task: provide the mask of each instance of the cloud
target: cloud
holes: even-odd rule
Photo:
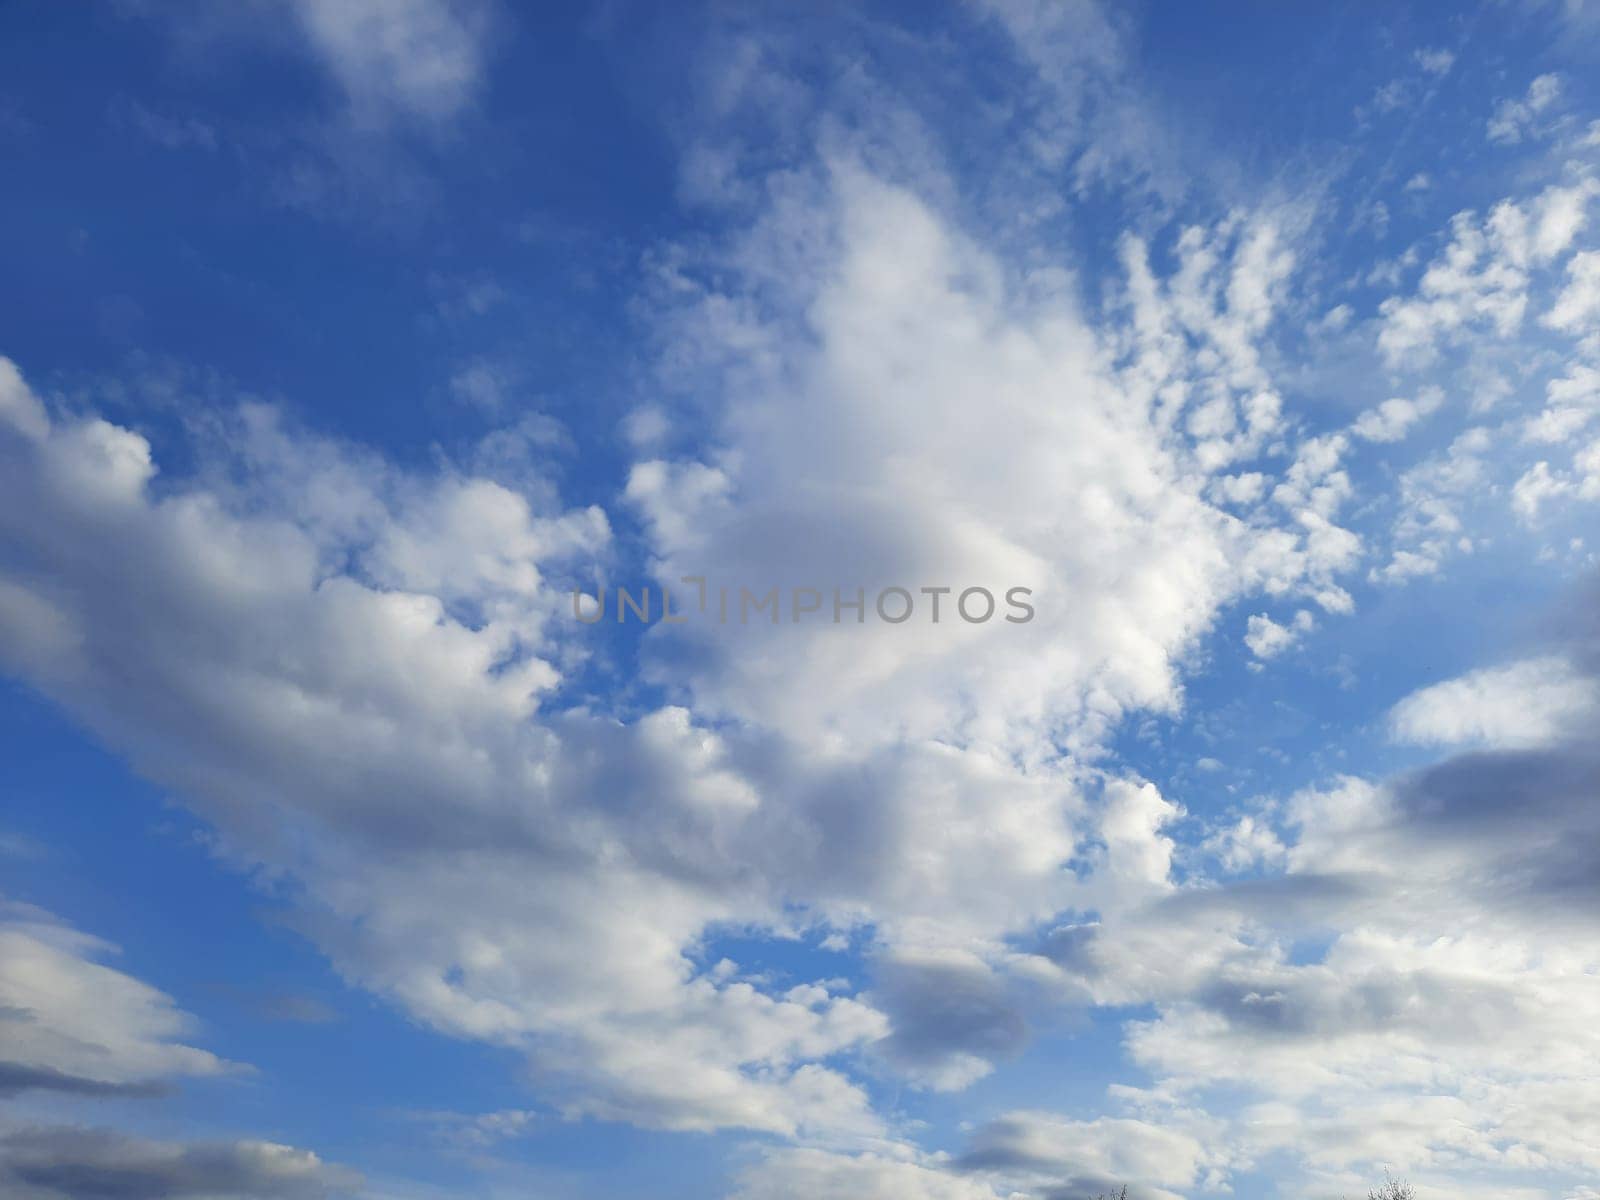
[[[1487,129],[1489,141],[1503,145],[1515,145],[1535,130],[1537,119],[1560,99],[1563,89],[1562,79],[1559,75],[1551,73],[1535,77],[1523,99],[1507,99],[1499,103],[1488,123]]]
[[[523,1135],[539,1123],[539,1114],[528,1110],[516,1109],[504,1109],[491,1112],[473,1114],[451,1113],[418,1113],[419,1118],[433,1126],[436,1133],[449,1145],[468,1150],[482,1150]]]
[[[1548,462],[1540,461],[1528,469],[1516,482],[1512,490],[1512,507],[1525,524],[1532,525],[1537,522],[1542,508],[1551,500],[1570,494],[1574,489],[1570,481],[1552,472]]]
[[[382,125],[397,119],[442,123],[458,115],[479,91],[489,47],[490,18],[487,5],[476,0],[287,0],[312,49],[344,90],[353,117],[359,124]]]
[[[699,142],[681,187],[728,218],[723,231],[652,249],[643,312],[661,359],[629,428],[633,463],[612,513],[563,503],[543,455],[551,433],[527,427],[419,469],[297,429],[259,405],[205,415],[186,454],[87,410],[46,404],[0,359],[0,659],[211,823],[224,860],[292,881],[289,918],[346,977],[433,1029],[522,1055],[556,1114],[679,1130],[749,1129],[783,1140],[739,1178],[740,1197],[1049,1198],[1130,1182],[1161,1198],[1221,1187],[1262,1157],[1287,1151],[1324,1180],[1381,1156],[1453,1170],[1568,1172],[1593,1162],[1582,1072],[1593,1059],[1590,768],[1558,714],[1582,675],[1471,675],[1402,700],[1393,720],[1407,738],[1495,750],[1394,781],[1352,780],[1216,816],[1107,763],[1129,715],[1184,713],[1187,678],[1219,629],[1262,659],[1285,653],[1327,613],[1348,613],[1378,499],[1358,487],[1363,441],[1395,446],[1441,405],[1431,375],[1330,432],[1289,406],[1304,315],[1319,313],[1309,208],[1263,196],[1174,230],[1152,220],[1114,239],[1111,274],[1086,282],[1039,226],[989,227],[966,206],[933,137],[893,103],[878,121],[815,120],[758,46],[730,66],[720,104],[777,103],[786,137]],[[1595,186],[1571,174],[1541,194],[1457,217],[1414,291],[1388,297],[1371,325],[1344,313],[1316,336],[1358,340],[1398,373],[1522,334],[1530,310],[1575,333],[1588,313],[1575,248]],[[1126,34],[1097,7],[999,4],[991,16],[1030,65],[1042,213],[1066,163],[1076,186],[1163,191],[1160,132],[1123,78]],[[641,566],[656,582],[832,590],[1027,585],[1038,612],[1025,626],[947,616],[928,638],[883,622],[659,627],[642,636],[640,679],[597,685],[618,645],[567,616],[569,591]],[[958,1089],[1020,1052],[1036,1011],[1118,1006],[1132,1063],[1155,1084],[1113,1094],[1128,1116],[1013,1113],[982,1126],[957,1161],[913,1149],[867,1079]],[[478,9],[302,5],[305,28],[365,126],[449,122],[473,103],[485,54]],[[1467,502],[1513,476],[1505,427],[1476,411],[1473,426],[1404,467],[1384,582],[1435,572],[1474,537]],[[235,1150],[160,1146],[72,1134],[57,1154],[18,1143],[36,1179],[115,1181],[126,1163],[175,1195],[209,1162],[215,1193],[248,1188]],[[102,1078],[46,1055],[12,1069],[11,1085],[113,1095],[204,1069],[169,1027],[147,1019],[119,1076]],[[725,932],[862,947],[868,981],[777,977],[715,956]],[[1590,459],[1553,456],[1512,504],[1583,491]],[[449,1121],[475,1146],[525,1127],[519,1108]],[[455,382],[489,409],[507,380],[489,366]],[[1587,377],[1566,368],[1551,402],[1573,402]]]
[[[249,498],[192,486],[150,495],[154,464],[144,439],[99,420],[53,422],[24,387],[4,396],[9,559],[0,608],[0,654],[84,714],[145,771],[187,794],[233,856],[295,873],[315,897],[301,921],[343,971],[446,1032],[524,1048],[538,1056],[565,1111],[675,1128],[876,1127],[860,1090],[820,1062],[884,1036],[884,1018],[862,1002],[817,988],[771,992],[698,973],[690,957],[707,927],[728,920],[779,923],[785,895],[852,906],[915,893],[916,881],[894,882],[889,832],[929,799],[898,780],[893,756],[864,769],[903,791],[899,800],[867,809],[829,783],[826,763],[802,771],[779,755],[766,771],[790,782],[766,805],[733,755],[763,753],[694,727],[681,709],[664,709],[627,726],[582,710],[540,713],[574,651],[553,634],[567,592],[547,579],[604,551],[609,529],[597,512],[537,511],[525,495],[480,478],[407,479],[327,444],[294,440],[259,411],[233,430]],[[1000,867],[1019,855],[1042,882],[1050,843],[1022,825],[995,833]],[[948,787],[974,768],[935,764],[925,751],[910,772]],[[958,843],[934,825],[925,838],[935,860],[953,858]],[[57,550],[93,544],[104,552],[71,564]],[[854,864],[830,853],[835,838],[860,846]],[[136,702],[160,678],[163,704]],[[359,560],[361,579],[325,567]],[[129,572],[161,583],[141,594]],[[944,888],[970,886],[952,871]]]
[[[1291,1147],[1323,1178],[1361,1164],[1386,1163],[1441,1180],[1533,1162],[1557,1175],[1594,1169],[1595,1129],[1573,1106],[1590,1054],[1593,999],[1585,965],[1600,944],[1591,898],[1600,882],[1589,859],[1599,833],[1590,801],[1600,780],[1592,755],[1582,742],[1555,737],[1536,749],[1471,754],[1377,785],[1356,779],[1293,799],[1286,874],[1266,883],[1250,881],[1183,898],[1190,911],[1164,905],[1162,937],[1177,940],[1182,924],[1199,933],[1233,911],[1241,940],[1166,1003],[1157,1019],[1132,1023],[1128,1047],[1168,1091],[1192,1096],[1232,1083],[1262,1097],[1241,1116],[1240,1150],[1257,1155]],[[1326,950],[1300,962],[1283,948],[1320,930],[1337,930]],[[1128,936],[1113,925],[1101,937]]]
[[[1401,741],[1434,746],[1475,746],[1510,748],[1547,744],[1580,731],[1600,713],[1600,690],[1593,679],[1579,673],[1562,657],[1545,657],[1479,671],[1416,691],[1396,705],[1389,716],[1392,736]]]
[[[879,1155],[847,1156],[815,1149],[790,1149],[769,1153],[759,1164],[743,1171],[729,1200],[997,1200],[994,1190],[983,1182],[958,1177],[936,1167]]]
[[[1446,48],[1424,48],[1416,51],[1413,56],[1423,71],[1431,75],[1440,76],[1448,73],[1456,61],[1456,55]]]
[[[1077,190],[1131,186],[1175,203],[1193,183],[1184,168],[1205,169],[1204,155],[1194,155],[1149,106],[1134,83],[1129,68],[1135,54],[1131,31],[1113,8],[1095,3],[1042,5],[1025,0],[985,0],[979,10],[1004,31],[1018,60],[1032,73],[1034,89],[1022,89],[1036,115],[1022,145],[1047,171],[1067,166]]]
[[[1490,330],[1497,338],[1508,338],[1520,330],[1528,304],[1529,271],[1548,266],[1565,254],[1587,222],[1589,203],[1600,186],[1586,178],[1569,185],[1552,185],[1524,205],[1504,199],[1481,222],[1473,213],[1461,213],[1451,220],[1451,244],[1425,269],[1414,296],[1386,298],[1380,305],[1379,351],[1391,367],[1427,365],[1436,359],[1441,349],[1468,331]]]
[[[1443,392],[1437,388],[1423,388],[1414,400],[1398,397],[1387,399],[1376,407],[1363,412],[1351,426],[1351,433],[1355,436],[1371,442],[1390,443],[1401,440],[1418,422],[1438,409],[1443,401]]]
[[[218,418],[201,476],[161,480],[147,440],[97,417],[52,417],[8,363],[1,391],[4,531],[16,548],[0,584],[0,654],[214,824],[226,855],[296,877],[308,897],[296,920],[344,973],[441,1031],[519,1048],[534,1060],[559,1111],[673,1129],[747,1128],[829,1138],[877,1136],[883,1126],[849,1066],[861,1054],[939,1087],[973,1079],[1019,1044],[1002,938],[1091,899],[1070,870],[1083,820],[1101,820],[1108,893],[1147,889],[1165,875],[1164,801],[1135,788],[1090,818],[1080,792],[1093,778],[1058,756],[1058,738],[1090,745],[1125,711],[1180,704],[1179,664],[1227,602],[1249,588],[1326,590],[1350,558],[1349,536],[1332,525],[1327,466],[1304,465],[1274,501],[1290,524],[1241,520],[1205,500],[1207,474],[1255,458],[1283,424],[1260,349],[1293,262],[1279,221],[1239,219],[1182,237],[1178,275],[1159,279],[1130,242],[1126,372],[1114,376],[1070,293],[1017,294],[1005,268],[906,190],[838,159],[812,180],[830,199],[809,216],[780,205],[745,234],[758,242],[794,220],[828,222],[837,255],[790,282],[811,335],[727,323],[743,301],[698,291],[670,321],[711,368],[737,350],[743,404],[717,423],[703,461],[637,465],[630,486],[664,582],[713,561],[743,580],[875,588],[888,583],[1030,585],[1056,605],[1036,626],[948,624],[949,638],[912,642],[890,626],[733,628],[675,649],[659,631],[658,679],[694,703],[619,716],[575,703],[565,689],[587,660],[586,632],[565,617],[569,588],[611,554],[610,522],[596,509],[566,511],[535,467],[496,480],[448,464],[422,475],[291,429],[259,406]],[[799,920],[873,930],[883,949],[885,1003],[811,984],[779,988],[710,973],[693,958],[707,931],[729,923],[781,933]],[[973,1006],[952,1006],[947,974],[906,964],[947,962],[961,948]],[[1203,398],[1191,413],[1161,398],[1182,379]],[[831,412],[801,420],[786,379]],[[879,477],[886,452],[901,461],[874,495],[847,484]],[[980,395],[991,415],[963,425]],[[715,733],[698,719],[731,714]]]
[[[1195,1133],[1133,1118],[1103,1118],[1082,1122],[1045,1112],[1012,1112],[980,1125],[970,1133],[966,1150],[959,1157],[920,1155],[909,1147],[892,1142],[870,1152],[850,1155],[815,1149],[782,1149],[768,1152],[741,1174],[730,1200],[857,1200],[1050,1200],[1119,1194],[1125,1184],[1130,1200],[1180,1200],[1182,1193],[1170,1190],[1212,1181],[1211,1160]]]
[[[1455,437],[1443,452],[1437,453],[1408,468],[1400,477],[1399,512],[1393,531],[1394,550],[1387,565],[1373,568],[1370,576],[1379,583],[1394,584],[1439,572],[1444,558],[1472,543],[1466,532],[1466,510],[1490,478],[1491,467],[1487,456],[1494,442],[1487,428],[1474,427]]]
[[[1028,1184],[1044,1200],[1074,1196],[1117,1194],[1126,1183],[1129,1197],[1139,1200],[1177,1200],[1181,1194],[1167,1189],[1188,1188],[1198,1182],[1209,1158],[1197,1136],[1140,1120],[1102,1117],[1092,1121],[1075,1121],[1044,1113],[1020,1112],[1003,1116],[974,1131],[970,1146],[958,1162],[963,1171],[987,1173],[1004,1180]]]
[[[1295,489],[1278,496],[1287,513],[1247,523],[1205,499],[1209,475],[1254,460],[1283,428],[1279,401],[1259,352],[1294,263],[1288,231],[1272,216],[1187,231],[1176,248],[1182,264],[1171,279],[1153,275],[1145,245],[1124,241],[1127,287],[1101,336],[1071,289],[1021,290],[1005,266],[907,188],[882,180],[848,157],[828,157],[800,179],[785,177],[783,199],[736,240],[719,289],[674,276],[667,324],[682,385],[722,400],[700,456],[636,463],[627,493],[647,529],[657,580],[671,587],[715,569],[710,588],[816,587],[825,598],[891,588],[1031,588],[1038,615],[1030,624],[958,622],[948,610],[939,637],[914,639],[882,621],[842,628],[830,622],[678,627],[655,635],[654,678],[682,690],[695,710],[863,744],[901,736],[1027,753],[1054,729],[1082,745],[1131,709],[1171,710],[1180,702],[1179,662],[1228,601],[1257,586],[1331,594],[1333,577],[1351,565],[1351,538]],[[829,248],[798,271],[774,277],[768,248],[799,244]],[[1113,346],[1128,365],[1116,374],[1103,366]],[[1165,401],[1183,389],[1194,397],[1187,407]]]
[[[912,1077],[938,1090],[957,1090],[988,1073],[994,1060],[1011,1058],[1023,1048],[1027,1032],[1024,1018],[1002,979],[974,954],[947,950],[936,952],[901,951],[876,963],[873,1000],[891,1019],[893,1031],[876,1049]]]
[[[65,926],[40,910],[11,902],[0,903],[0,1036],[0,1094],[52,1092],[85,1096],[144,1096],[160,1094],[168,1080],[186,1076],[214,1076],[239,1068],[179,1039],[193,1034],[195,1023],[168,996],[133,977],[97,961],[113,952],[109,945]]]
[[[351,1172],[323,1163],[315,1154],[284,1145],[261,1141],[174,1143],[131,1138],[101,1130],[70,1128],[30,1128],[0,1133],[0,1181],[15,1200],[79,1200],[91,1196],[104,1200],[323,1200],[352,1195],[360,1180]]]
[[[449,389],[454,398],[491,416],[499,413],[507,406],[507,394],[515,385],[514,377],[503,367],[482,358],[465,363],[449,379]]]
[[[1585,251],[1574,255],[1567,264],[1568,282],[1550,309],[1541,320],[1552,328],[1577,335],[1593,330],[1595,319],[1600,317],[1600,251]]]
[[[1293,646],[1303,634],[1314,628],[1314,619],[1309,611],[1301,610],[1289,625],[1279,624],[1263,613],[1249,616],[1244,642],[1256,659],[1268,659],[1276,657]]]

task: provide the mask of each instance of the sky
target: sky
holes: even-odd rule
[[[234,4],[12,0],[0,18],[0,1192],[24,1200],[1083,1200],[1127,1184],[1129,1200],[1335,1200],[1405,1177],[1421,1200],[1600,1200],[1600,524],[1600,10],[1592,3],[1198,5],[990,0],[942,4],[514,4],[506,0],[242,0]]]

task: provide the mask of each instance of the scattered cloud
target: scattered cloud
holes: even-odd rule
[[[1539,119],[1560,100],[1563,90],[1562,78],[1556,73],[1539,75],[1531,83],[1525,96],[1520,99],[1505,99],[1498,104],[1488,124],[1487,130],[1490,141],[1502,145],[1514,145],[1533,135],[1538,126]]]

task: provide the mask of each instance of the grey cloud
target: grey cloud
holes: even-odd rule
[[[322,1163],[314,1154],[274,1143],[254,1141],[171,1143],[140,1140],[101,1130],[74,1128],[35,1128],[0,1136],[0,1180],[9,1196],[22,1200],[176,1200],[193,1197],[208,1200],[327,1200],[354,1195],[360,1179],[349,1171]]]
[[[1103,1195],[1117,1196],[1126,1184],[1129,1200],[1177,1200],[1173,1188],[1186,1190],[1209,1159],[1198,1138],[1184,1130],[1131,1118],[1101,1118],[1085,1122],[1039,1112],[1006,1113],[973,1131],[968,1149],[952,1164],[958,1172],[986,1177],[1006,1185],[1026,1187],[1039,1200],[1080,1200]]]
[[[154,1097],[165,1095],[170,1089],[163,1084],[147,1082],[113,1082],[74,1075],[52,1068],[12,1062],[0,1061],[0,1095],[14,1095],[28,1091],[49,1091],[88,1097]]]
[[[894,1032],[876,1048],[892,1062],[914,1073],[925,1073],[937,1079],[943,1070],[961,1071],[962,1059],[982,1060],[985,1064],[1017,1054],[1027,1041],[1028,1029],[1024,1016],[1003,980],[977,959],[929,959],[904,954],[878,962],[872,998],[891,1019]]]

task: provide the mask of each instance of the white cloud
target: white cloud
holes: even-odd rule
[[[1546,325],[1575,335],[1591,331],[1595,319],[1600,316],[1600,251],[1586,251],[1574,255],[1568,262],[1568,283],[1542,320]]]
[[[1563,86],[1560,75],[1552,73],[1538,76],[1532,81],[1524,98],[1503,100],[1497,106],[1488,123],[1487,130],[1490,141],[1505,145],[1516,144],[1534,132],[1538,118],[1558,101],[1562,94]]]
[[[1412,297],[1393,296],[1381,303],[1378,349],[1390,367],[1424,366],[1434,361],[1442,348],[1457,341],[1466,332],[1490,331],[1503,340],[1519,332],[1528,306],[1529,275],[1531,270],[1547,267],[1567,251],[1587,221],[1590,202],[1600,187],[1590,178],[1567,185],[1552,185],[1528,202],[1500,201],[1482,221],[1469,211],[1458,214],[1451,222],[1452,241],[1426,269]]]
[[[1482,490],[1491,470],[1486,457],[1494,442],[1488,430],[1477,426],[1457,436],[1442,453],[1431,457],[1406,470],[1400,478],[1400,511],[1393,530],[1393,550],[1388,564],[1371,572],[1373,580],[1391,584],[1437,573],[1446,557],[1459,550],[1466,535],[1464,510],[1475,494]]]
[[[1202,848],[1217,857],[1226,872],[1237,873],[1259,866],[1280,863],[1286,854],[1286,849],[1270,823],[1256,816],[1247,814],[1240,817],[1234,824],[1218,829],[1204,841]]]
[[[605,560],[610,525],[597,510],[564,511],[538,476],[502,482],[445,468],[421,477],[288,429],[259,407],[224,423],[205,474],[152,491],[153,452],[142,436],[97,418],[50,418],[13,370],[4,375],[0,520],[12,545],[0,608],[0,654],[212,822],[228,855],[293,875],[316,903],[304,926],[342,972],[442,1031],[520,1048],[534,1058],[559,1111],[675,1129],[741,1127],[829,1140],[875,1138],[883,1127],[848,1065],[864,1054],[932,1087],[969,1081],[1018,1043],[1003,936],[1073,907],[1164,888],[1172,849],[1160,829],[1176,810],[1150,788],[1111,788],[1104,809],[1086,814],[1079,771],[1046,738],[1094,735],[1128,707],[1177,704],[1179,660],[1228,598],[1251,586],[1309,587],[1348,555],[1325,516],[1328,458],[1314,454],[1283,498],[1290,529],[1254,529],[1208,505],[1201,461],[1234,462],[1281,426],[1253,338],[1266,328],[1283,268],[1275,236],[1245,227],[1184,240],[1187,267],[1170,285],[1140,275],[1144,316],[1205,331],[1221,382],[1147,328],[1125,381],[1108,380],[1070,298],[1054,294],[1030,314],[1005,301],[1004,272],[901,190],[841,175],[845,240],[836,280],[806,307],[826,353],[795,370],[837,396],[836,422],[796,421],[783,391],[751,389],[710,463],[665,468],[633,497],[649,510],[663,577],[744,561],[751,580],[862,568],[862,580],[1035,582],[1059,596],[1049,638],[956,624],[948,641],[765,629],[711,645],[686,679],[700,708],[739,716],[715,734],[673,706],[621,722],[557,699],[585,652],[584,631],[563,618],[569,585]],[[810,984],[780,990],[698,967],[692,956],[708,930],[726,922],[784,931],[798,919],[875,929],[883,973],[873,993],[853,996]],[[1203,456],[1158,395],[1178,375],[1237,406],[1231,433],[1211,414]],[[981,1028],[939,1016],[944,962],[959,949],[975,992],[992,996],[996,1025]],[[890,443],[904,459],[883,496],[813,491],[818,475],[867,454],[875,478]],[[745,515],[788,521],[787,546],[717,509],[726,487],[739,487]],[[1106,846],[1090,879],[1065,870],[1087,821]],[[1007,405],[1012,420],[956,425],[976,395]],[[1009,491],[994,492],[991,462],[1005,461]],[[890,695],[900,720],[871,714]]]
[[[1294,645],[1303,634],[1314,628],[1314,619],[1309,611],[1301,610],[1288,625],[1277,623],[1264,613],[1249,616],[1244,642],[1257,659],[1268,659],[1276,657]]]
[[[319,938],[342,968],[442,1030],[516,1045],[538,1032],[551,1069],[587,1082],[569,1098],[572,1109],[685,1128],[730,1123],[786,1130],[821,1120],[867,1121],[860,1096],[832,1071],[800,1065],[882,1034],[881,1018],[858,1002],[824,995],[766,996],[745,985],[698,979],[685,955],[707,923],[735,915],[759,920],[767,892],[738,883],[739,857],[693,864],[748,814],[747,785],[728,770],[725,747],[668,709],[628,730],[577,713],[559,730],[528,723],[558,678],[549,627],[565,598],[544,574],[602,549],[607,529],[596,513],[536,513],[526,497],[483,479],[390,480],[325,446],[292,444],[260,420],[241,431],[257,477],[296,478],[295,488],[239,516],[222,494],[180,490],[157,502],[144,492],[153,468],[143,439],[102,422],[41,424],[37,407],[12,396],[5,487],[30,490],[29,519],[6,532],[32,566],[8,580],[0,653],[83,712],[147,771],[187,793],[234,853],[299,873],[335,920]],[[574,842],[567,808],[604,796],[626,830],[632,804],[666,822],[631,864],[598,869],[611,837]],[[52,546],[82,546],[110,538],[90,578],[55,561]],[[157,557],[168,564],[160,587],[135,601],[123,574]],[[155,673],[166,675],[164,706],[132,704]],[[120,685],[106,672],[133,647],[144,665]],[[354,553],[371,585],[320,567]],[[290,520],[301,504],[319,515],[316,526]],[[241,626],[277,636],[238,640]],[[675,773],[687,790],[670,798]]]
[[[1396,397],[1385,400],[1376,407],[1361,413],[1350,429],[1354,436],[1373,442],[1390,443],[1401,440],[1418,422],[1438,409],[1443,401],[1443,392],[1435,387],[1421,389],[1415,399]]]
[[[114,952],[108,944],[69,928],[40,910],[14,903],[0,903],[0,1096],[32,1091],[97,1096],[149,1094],[176,1077],[217,1075],[239,1068],[181,1040],[194,1034],[195,1022],[166,995],[130,975],[97,961]]]
[[[1538,521],[1542,508],[1550,501],[1573,492],[1573,485],[1569,480],[1553,472],[1547,462],[1539,461],[1526,471],[1513,485],[1511,497],[1512,508],[1524,523],[1531,525]]]
[[[664,631],[659,679],[689,689],[695,709],[863,742],[904,735],[1031,754],[1049,729],[1086,742],[1124,710],[1177,705],[1177,661],[1226,600],[1270,572],[1279,589],[1319,587],[1349,565],[1349,549],[1321,512],[1293,516],[1270,535],[1207,503],[1207,475],[1254,456],[1283,428],[1279,401],[1258,351],[1293,264],[1286,234],[1269,218],[1185,232],[1172,279],[1153,278],[1143,245],[1125,242],[1131,327],[1115,326],[1131,362],[1118,377],[1103,368],[1103,346],[1071,292],[1020,293],[1002,263],[911,193],[838,158],[803,183],[804,208],[781,202],[738,245],[731,281],[715,293],[697,289],[671,329],[678,347],[696,346],[696,390],[726,397],[719,425],[701,459],[636,464],[628,493],[648,525],[662,583],[718,571],[710,586],[817,587],[827,596],[892,587],[1031,587],[1038,614],[1032,624],[968,626],[947,614],[938,638],[916,638],[878,622],[842,629],[827,622]],[[799,276],[770,277],[769,244],[830,246],[831,257]],[[748,286],[782,315],[728,326],[728,314],[758,312]],[[1189,407],[1166,402],[1180,387],[1193,390]]]
[[[644,657],[670,703],[592,694],[585,676],[596,642],[566,619],[567,587],[615,573],[609,518],[564,507],[545,473],[489,450],[419,472],[288,429],[261,408],[224,420],[196,475],[164,479],[143,436],[95,416],[52,416],[0,359],[0,527],[13,547],[0,576],[0,657],[214,824],[223,854],[294,880],[298,922],[341,972],[434,1029],[523,1053],[556,1112],[675,1130],[743,1127],[809,1144],[775,1148],[740,1178],[738,1196],[986,1200],[1142,1181],[1152,1199],[1220,1188],[1255,1155],[1291,1150],[1325,1177],[1374,1160],[1553,1168],[1593,1161],[1579,1093],[1592,1053],[1591,930],[1554,899],[1586,898],[1584,812],[1554,810],[1539,829],[1502,824],[1467,778],[1343,786],[1237,816],[1192,816],[1150,784],[1087,765],[1128,713],[1182,711],[1185,673],[1226,610],[1276,604],[1246,620],[1245,644],[1258,659],[1283,654],[1317,625],[1309,606],[1346,613],[1370,501],[1351,478],[1357,440],[1394,443],[1438,407],[1442,392],[1411,383],[1343,430],[1308,437],[1285,407],[1279,322],[1328,305],[1299,298],[1306,213],[1270,201],[1177,232],[1123,236],[1106,300],[961,217],[938,166],[835,131],[752,186],[713,145],[684,172],[684,186],[740,211],[734,234],[656,253],[663,389],[693,394],[700,425],[652,394],[624,424],[636,455],[625,499],[659,580],[723,569],[735,586],[1030,585],[1040,617],[1026,627],[946,625],[932,638],[885,626],[771,625],[651,632]],[[930,1089],[966,1086],[1020,1051],[1039,1012],[1086,1004],[1142,1006],[1127,1045],[1158,1083],[1127,1118],[1012,1114],[979,1129],[960,1160],[912,1151],[861,1080],[881,1073]],[[1415,367],[1487,330],[1511,338],[1581,230],[1594,189],[1583,181],[1458,220],[1415,292],[1384,303],[1378,349],[1391,367]],[[306,5],[307,23],[363,120],[448,119],[475,94],[484,45],[467,9]],[[1146,169],[1154,142],[1084,146],[1109,118],[1146,132],[1119,76],[1123,41],[1097,9],[996,6],[1052,101],[1032,154],[1085,182]],[[1395,727],[1420,740],[1548,748],[1581,681],[1500,674],[1428,688],[1396,708]],[[1470,539],[1465,502],[1488,485],[1498,429],[1476,428],[1405,472],[1387,581],[1430,573]],[[774,980],[705,957],[723,929],[863,947],[865,981]],[[1261,1100],[1237,1123],[1198,1114],[1218,1081]],[[458,1121],[472,1145],[526,1126],[523,1109]],[[1600,475],[1599,445],[1542,482],[1577,493]],[[189,1150],[122,1146],[118,1161],[188,1163]],[[189,1049],[153,1025],[128,1044],[158,1057]],[[1320,333],[1370,336],[1340,305]],[[1572,780],[1544,760],[1512,764],[1560,788]],[[1562,910],[1570,946],[1527,917]],[[485,378],[460,377],[461,392],[491,399]],[[1418,65],[1441,76],[1450,55],[1427,51]],[[1537,478],[1513,502],[1537,511]]]
[[[1479,671],[1421,689],[1398,703],[1390,714],[1391,735],[1402,741],[1421,745],[1515,747],[1543,745],[1580,731],[1600,715],[1600,692],[1593,678],[1578,673],[1563,658],[1545,657]]]

